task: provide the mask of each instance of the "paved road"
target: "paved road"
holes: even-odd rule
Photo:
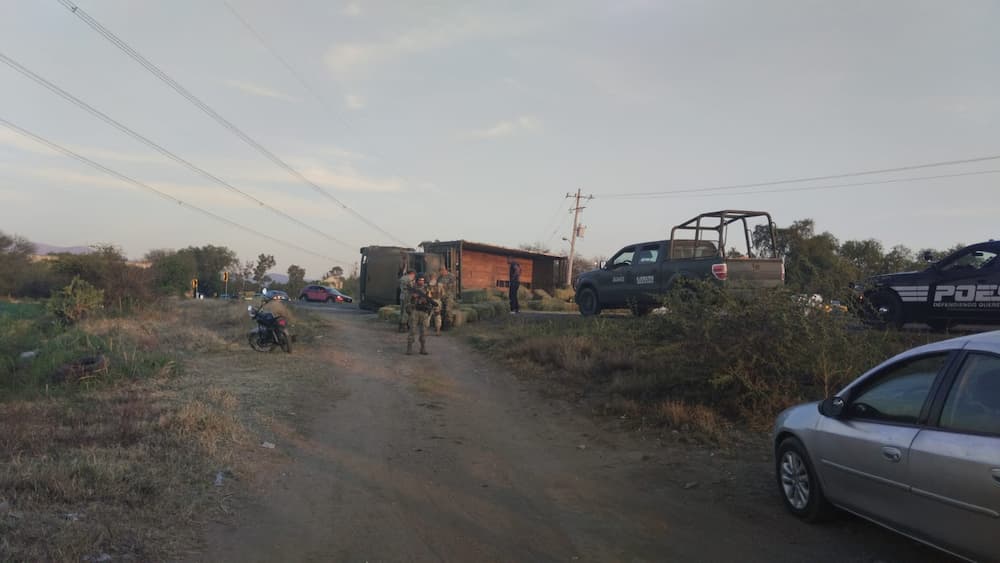
[[[631,435],[607,430],[575,406],[544,398],[533,384],[522,382],[502,368],[487,365],[454,334],[430,339],[431,357],[404,356],[404,340],[393,328],[352,307],[306,305],[329,313],[333,324],[327,345],[300,346],[295,354],[312,354],[334,366],[325,385],[302,390],[303,427],[280,441],[290,460],[275,470],[256,500],[243,509],[237,524],[211,530],[203,561],[590,561],[926,562],[943,560],[937,553],[853,518],[822,527],[800,524],[781,509],[770,478],[770,462],[753,453],[749,460],[727,459],[703,448],[660,447],[636,441]]]

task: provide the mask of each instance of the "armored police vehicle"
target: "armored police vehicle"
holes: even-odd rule
[[[955,324],[1000,324],[1000,265],[1000,241],[990,241],[969,246],[955,252],[921,271],[897,273],[875,276],[854,287],[861,295],[867,321],[897,329],[907,323],[925,323],[935,330],[944,330]]]
[[[784,260],[773,251],[776,247],[776,230],[771,216],[764,211],[724,210],[699,215],[672,229],[670,240],[631,244],[623,248],[598,269],[581,274],[575,284],[575,300],[583,316],[599,315],[602,309],[631,308],[635,314],[642,315],[661,305],[666,294],[685,280],[710,280],[732,286],[737,290],[781,286],[784,282]],[[764,245],[753,245],[750,221],[764,221],[758,230],[764,240]],[[744,245],[742,251],[729,247],[729,242]],[[732,238],[727,238],[731,227],[735,232]],[[763,255],[754,249],[763,246]]]

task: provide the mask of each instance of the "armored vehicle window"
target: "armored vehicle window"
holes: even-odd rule
[[[634,258],[635,248],[627,248],[622,251],[612,260],[611,265],[612,269],[624,266],[628,266],[632,264],[633,256]]]
[[[654,264],[658,261],[659,253],[659,244],[653,244],[649,245],[646,245],[641,248],[637,254],[636,259],[636,264]]]
[[[953,257],[941,266],[941,271],[959,271],[964,270],[973,271],[993,267],[996,263],[997,253],[986,250],[973,250],[969,249]]]

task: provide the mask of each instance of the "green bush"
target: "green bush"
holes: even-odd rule
[[[464,321],[467,323],[473,323],[479,321],[479,314],[477,309],[470,305],[460,306],[460,312],[465,316]]]
[[[544,290],[540,289],[532,290],[532,300],[540,300],[551,299],[553,296]]]
[[[478,290],[468,290],[462,292],[462,302],[470,304],[474,304],[500,300],[502,299],[502,293],[496,290],[486,289],[480,289]]]
[[[571,288],[559,288],[555,290],[554,297],[557,299],[562,301],[573,302],[575,297],[575,290]]]
[[[49,311],[53,313],[59,321],[65,325],[73,324],[101,309],[104,301],[104,291],[96,288],[88,282],[76,275],[65,288],[54,293],[48,304]]]

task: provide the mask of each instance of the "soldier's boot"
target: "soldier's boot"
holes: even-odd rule
[[[429,355],[423,342],[421,343],[420,352],[418,352],[422,355]]]
[[[407,345],[406,354],[408,355],[412,355],[413,353],[413,342],[408,342]]]

